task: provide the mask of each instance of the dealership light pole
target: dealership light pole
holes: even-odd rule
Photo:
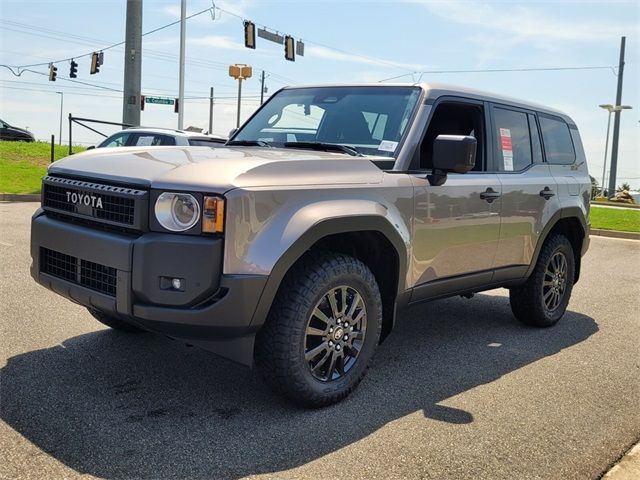
[[[620,121],[620,115],[622,109],[614,111],[614,120],[612,144],[611,161],[609,180],[609,190],[608,195],[611,196],[615,193],[615,189],[619,143]],[[622,95],[625,51],[625,44],[626,38],[624,35],[621,39],[619,65],[617,75],[618,73],[618,77],[616,99],[615,106],[622,106]]]
[[[606,171],[609,136],[611,120],[611,114],[615,112],[619,112],[624,109],[630,109],[633,107],[626,105],[620,105],[614,106],[610,104],[602,104],[598,106],[608,111],[608,120],[606,137],[604,159],[603,171],[601,189],[602,187],[602,196],[604,196]],[[612,192],[607,192],[609,196]]]
[[[61,95],[60,98],[60,111],[59,132],[59,145],[61,145],[62,133],[63,112],[63,92],[57,91],[56,92],[56,93]]]

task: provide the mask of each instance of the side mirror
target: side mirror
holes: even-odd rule
[[[475,165],[475,161],[477,144],[477,140],[473,136],[450,135],[438,135],[434,141],[433,150],[433,171],[427,178],[431,185],[438,186],[444,184],[447,178],[447,173],[465,173],[472,169]]]
[[[232,128],[234,129],[230,130],[229,135],[229,139],[231,139],[235,134],[238,130],[238,128]]]
[[[94,149],[97,148],[93,145],[89,146],[85,149],[88,150]]]

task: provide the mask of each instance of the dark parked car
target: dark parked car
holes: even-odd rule
[[[20,128],[12,126],[5,122],[0,119],[0,140],[22,141],[31,142],[35,140],[35,138],[33,134],[25,129]]]

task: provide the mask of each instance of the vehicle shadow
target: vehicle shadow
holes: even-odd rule
[[[254,372],[202,351],[149,334],[130,335],[104,330],[75,337],[56,347],[34,351],[12,357],[1,371],[0,417],[40,449],[80,473],[109,478],[236,478],[252,474],[275,472],[302,465],[366,437],[389,422],[418,411],[437,421],[460,424],[473,422],[473,413],[440,405],[442,401],[583,341],[599,330],[594,319],[571,311],[555,328],[535,329],[522,326],[513,319],[506,297],[478,295],[473,300],[449,299],[413,307],[398,322],[396,330],[379,349],[368,375],[354,394],[338,405],[318,410],[305,410],[291,406],[269,392]]]

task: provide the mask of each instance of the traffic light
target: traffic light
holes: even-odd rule
[[[57,73],[57,67],[56,67],[52,64],[50,64],[49,67],[49,81],[56,81]]]
[[[256,43],[255,24],[249,21],[244,21],[244,35],[245,47],[247,48],[256,49]]]
[[[142,111],[144,110],[145,102],[145,97],[146,96],[142,95],[140,97],[140,110]]]
[[[72,78],[77,78],[77,75],[78,65],[72,58],[70,65],[70,70],[69,77]]]
[[[291,61],[295,61],[295,41],[293,37],[289,36],[285,36],[284,42],[285,54],[285,59]]]
[[[100,64],[99,59],[99,55],[97,52],[93,52],[95,53],[92,53],[90,70],[90,74],[94,74],[99,73],[99,68]]]

